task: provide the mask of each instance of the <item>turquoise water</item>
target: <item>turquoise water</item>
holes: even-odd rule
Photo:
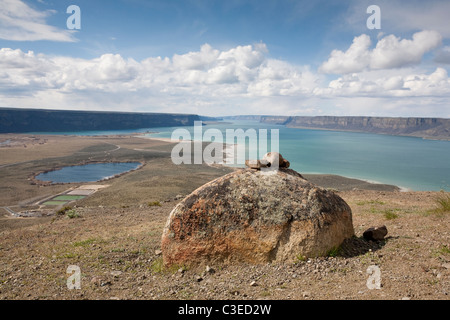
[[[227,129],[269,129],[279,129],[280,147],[279,151],[291,164],[291,168],[301,173],[313,173],[334,174],[381,183],[390,184],[413,190],[443,190],[450,191],[450,141],[425,140],[420,138],[348,132],[288,128],[278,125],[272,125],[251,121],[233,121],[232,124],[224,123],[203,126],[203,132],[210,128],[217,128],[223,132]],[[149,128],[137,130],[129,130],[102,132],[87,132],[59,133],[62,134],[89,135],[122,134],[151,131],[156,133],[145,136],[159,138],[170,138],[175,127],[166,127],[162,128]],[[193,127],[181,127],[190,131],[194,140]],[[270,150],[270,142],[268,148]]]
[[[62,169],[40,174],[36,177],[38,180],[45,181],[51,181],[54,183],[68,183],[91,182],[99,181],[127,171],[133,170],[139,167],[140,163],[138,162],[127,162],[125,163],[97,163],[75,166],[63,167]]]
[[[272,125],[249,121],[233,121],[233,124],[218,124],[203,126],[203,132],[210,128],[216,128],[225,133],[225,129],[244,129],[253,128],[257,131],[261,129],[279,129],[280,153],[291,162],[291,168],[301,173],[318,173],[335,174],[375,182],[396,185],[405,189],[418,190],[443,190],[450,191],[450,141],[425,140],[420,138],[361,133],[289,128],[278,125]],[[170,138],[174,128],[159,128],[159,133],[146,135],[150,137]],[[193,127],[186,127],[191,133],[194,141]],[[267,146],[270,152],[270,141]]]

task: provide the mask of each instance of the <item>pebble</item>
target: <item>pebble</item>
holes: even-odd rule
[[[258,285],[257,284],[256,281],[252,281],[250,284],[250,286],[254,287]]]
[[[118,277],[123,273],[120,271],[112,271],[110,274],[116,278]]]
[[[107,281],[103,282],[99,285],[102,287],[109,285],[111,285],[111,282],[110,281]]]

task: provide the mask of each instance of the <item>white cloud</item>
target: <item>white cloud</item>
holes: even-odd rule
[[[210,45],[206,44],[201,47],[201,50],[198,52],[190,52],[186,54],[181,55],[175,54],[173,57],[173,64],[175,68],[183,69],[188,70],[203,70],[211,64],[217,60],[219,54],[219,50],[214,50]]]
[[[346,52],[343,52],[339,50],[333,50],[328,61],[324,62],[320,67],[320,71],[326,73],[335,73],[340,74],[345,73],[349,73],[361,71],[369,65],[370,61],[370,55],[369,48],[371,44],[370,36],[364,34],[358,37],[355,37],[352,44]]]
[[[272,59],[267,59],[260,67],[254,81],[249,84],[247,91],[250,96],[288,96],[311,95],[313,90],[318,84],[319,81],[321,81],[318,75],[314,74],[306,67],[302,67],[294,66],[284,61]]]
[[[72,42],[76,41],[72,31],[59,29],[55,27],[51,26],[46,23],[46,18],[54,12],[50,10],[43,12],[33,9],[21,0],[2,0],[0,8],[0,39],[16,41],[33,41],[44,40],[64,42]]]
[[[410,70],[401,74],[389,74],[382,75],[378,72],[371,72],[348,74],[330,82],[328,88],[319,89],[321,94],[329,96],[378,97],[389,97],[393,98],[402,97],[421,97],[438,96],[445,97],[450,100],[450,80],[445,69],[439,67],[429,74],[423,73],[415,73]]]
[[[427,74],[411,75],[404,79],[404,87],[412,93],[412,95],[436,95],[434,96],[443,95],[450,95],[450,80],[446,70],[442,68],[437,68],[434,72],[428,75]]]
[[[307,66],[294,65],[286,61],[269,58],[266,46],[262,44],[235,47],[228,50],[217,50],[206,44],[197,51],[166,57],[150,57],[140,61],[125,58],[117,54],[105,54],[93,59],[80,59],[63,56],[50,56],[6,48],[0,49],[0,107],[20,107],[64,109],[142,111],[197,113],[207,115],[246,114],[334,114],[338,111],[344,113],[348,106],[353,114],[385,115],[401,113],[408,116],[408,109],[398,101],[406,101],[417,116],[426,102],[433,103],[432,111],[437,115],[449,116],[450,82],[447,70],[439,66],[430,72],[413,66],[397,69],[371,69],[367,66],[365,71],[344,74],[329,82],[325,75],[314,72]],[[365,36],[354,42],[354,53],[364,46]],[[347,64],[341,64],[341,68],[349,70],[351,65],[349,59]],[[373,101],[383,102],[377,110]],[[357,112],[355,100],[360,102]]]
[[[0,49],[0,97],[5,107],[10,105],[29,106],[29,96],[49,99],[43,107],[55,106],[60,107],[66,105],[72,108],[109,105],[112,109],[116,105],[133,108],[145,105],[171,105],[179,111],[194,110],[198,107],[208,105],[223,106],[224,101],[248,100],[271,96],[296,96],[300,94],[311,94],[319,78],[307,68],[294,66],[286,62],[267,58],[267,47],[263,44],[234,47],[228,50],[220,51],[206,44],[198,51],[175,56],[171,58],[151,57],[139,62],[132,59],[124,59],[121,55],[106,54],[94,59],[77,59],[69,57],[37,55],[32,52],[24,52],[7,48]],[[64,99],[76,102],[60,103]],[[24,101],[19,103],[21,93]]]
[[[366,69],[382,69],[399,68],[420,63],[424,54],[440,46],[442,42],[442,37],[438,32],[424,30],[413,35],[412,40],[405,39],[401,39],[393,35],[390,35],[380,38],[375,48],[370,50],[371,41],[369,36],[364,34],[358,37],[355,37],[352,44],[346,52],[338,50],[333,50],[328,60],[321,65],[319,70],[325,73],[342,74],[360,72]]]
[[[425,53],[440,46],[442,41],[442,37],[438,32],[425,30],[414,34],[412,40],[404,39],[401,40],[393,35],[387,36],[378,41],[376,47],[371,54],[370,67],[374,69],[380,69],[397,68],[420,63],[422,58]]]

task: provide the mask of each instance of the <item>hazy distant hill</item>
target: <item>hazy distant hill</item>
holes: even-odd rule
[[[236,116],[228,116],[222,117],[224,121],[225,120],[238,120],[255,121],[260,121],[263,116],[259,115],[240,115]]]
[[[414,136],[435,139],[443,139],[450,140],[450,119],[436,118],[404,118],[382,117],[354,117],[320,116],[311,117],[299,116],[269,116],[253,115],[231,116],[219,118],[187,114],[152,113],[113,112],[100,112],[32,109],[0,108],[0,133],[43,132],[56,132],[79,131],[135,129],[144,128],[172,126],[183,126],[194,125],[194,121],[205,120],[237,120],[258,121],[266,123],[285,125],[289,127],[366,132],[385,134]]]
[[[371,117],[350,117],[328,116],[317,116],[313,117],[299,116],[250,116],[246,115],[244,116],[224,117],[224,119],[247,120],[255,120],[266,123],[285,125],[288,127],[299,128],[324,129],[331,130],[352,131],[385,134],[413,136],[434,139],[441,139],[450,140],[450,119],[436,118],[417,118]]]
[[[182,126],[193,125],[195,121],[199,120],[199,115],[177,114],[150,113],[112,112],[100,112],[78,111],[26,109],[0,108],[0,133],[42,132],[88,131],[95,130],[118,130],[170,126]]]

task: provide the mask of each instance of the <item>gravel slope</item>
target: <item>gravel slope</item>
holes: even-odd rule
[[[87,207],[75,208],[79,217],[71,218],[63,216],[46,218],[22,225],[15,223],[0,229],[0,299],[361,299],[449,299],[450,235],[448,213],[435,214],[430,211],[435,205],[436,192],[397,192],[352,190],[339,193],[352,208],[356,237],[345,242],[333,256],[313,259],[298,259],[296,264],[234,265],[211,265],[212,270],[206,271],[206,267],[186,270],[181,265],[166,269],[161,267],[160,244],[161,234],[168,215],[178,201],[162,202],[162,206]],[[381,224],[387,225],[388,233],[386,240],[378,243],[365,241],[361,236],[365,229]],[[78,265],[81,270],[81,290],[71,290],[67,288],[67,269],[69,265]],[[373,265],[379,266],[381,273],[381,289],[369,289],[366,283],[369,277],[366,270]]]

